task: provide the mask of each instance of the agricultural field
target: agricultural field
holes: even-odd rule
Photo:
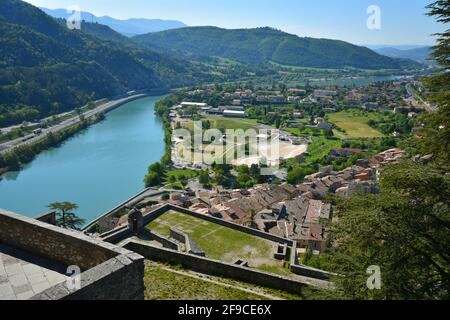
[[[260,238],[213,223],[177,212],[173,211],[168,211],[156,220],[150,223],[147,227],[156,232],[168,237],[170,227],[177,229],[189,235],[199,246],[205,252],[207,257],[229,263],[232,263],[239,259],[247,260],[250,267],[265,271],[287,276],[291,275],[289,268],[289,263],[276,260],[273,256],[276,249],[277,244],[273,242]]]
[[[307,163],[316,162],[314,161],[319,161],[329,154],[330,150],[334,148],[342,147],[342,141],[337,139],[336,140],[328,139],[324,137],[312,137],[312,144],[309,145],[308,150],[308,155],[305,159]]]
[[[335,113],[332,113],[327,115],[330,122],[334,124],[341,129],[345,130],[344,136],[347,138],[379,138],[385,136],[377,130],[370,127],[368,123],[371,119],[376,120],[380,119],[380,115],[376,113],[360,112],[353,110]]]

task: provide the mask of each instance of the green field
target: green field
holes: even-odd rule
[[[255,129],[258,125],[257,121],[253,119],[237,118],[228,118],[221,116],[208,116],[201,119],[204,121],[209,120],[211,123],[211,128],[216,129],[231,129],[235,130],[239,129],[246,130],[251,129]],[[191,121],[187,121],[182,124],[182,128],[183,127],[191,131],[195,130],[194,129],[194,123]],[[205,130],[205,128],[202,129]]]
[[[299,128],[287,128],[284,130],[296,136],[301,137],[318,136],[323,135],[323,134],[322,130],[314,128],[308,128],[303,127]]]
[[[348,138],[377,138],[385,136],[380,132],[372,128],[368,125],[368,121],[372,119],[376,120],[380,117],[377,113],[361,112],[356,111],[352,110],[353,111],[346,111],[335,113],[328,114],[329,121],[345,131],[344,135]]]
[[[228,118],[227,118],[220,116],[210,116],[205,118],[211,122],[211,126],[212,128],[223,129],[231,129],[235,130],[240,129],[246,130],[256,128],[258,124],[256,120],[250,119]]]
[[[193,276],[179,268],[170,267],[162,264],[146,261],[146,265],[144,278],[145,288],[145,299],[148,300],[237,300],[260,300],[265,299],[265,297],[224,285],[221,285],[220,282],[210,282]]]
[[[170,170],[165,172],[165,180],[166,182],[175,181],[179,182],[186,179],[188,180],[194,178],[198,175],[198,172],[194,170],[186,169],[182,169],[178,170]]]
[[[197,176],[198,172],[193,170],[185,169],[183,170],[174,170],[166,171],[164,174],[164,187],[169,189],[173,189],[182,190],[187,182],[189,180]]]
[[[145,266],[144,285],[145,283],[145,300],[260,300],[283,299],[291,300],[310,299],[315,299],[320,291],[305,287],[298,295],[255,285],[235,280],[203,275],[184,269],[179,266],[175,266],[152,261],[146,259]]]
[[[305,158],[306,162],[310,163],[312,162],[319,161],[329,154],[330,150],[334,148],[342,147],[342,140],[331,140],[324,137],[312,137],[312,143],[308,147],[308,153],[309,155]]]
[[[165,236],[169,236],[169,229],[172,227],[188,234],[199,246],[205,252],[207,257],[229,263],[232,263],[239,259],[247,260],[250,266],[265,271],[283,275],[291,275],[288,264],[274,259],[273,255],[276,249],[276,243],[253,236],[200,219],[196,218],[174,211],[168,211],[146,227]]]

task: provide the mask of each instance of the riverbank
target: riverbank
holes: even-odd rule
[[[152,165],[159,164],[163,167],[168,168],[172,163],[172,129],[170,117],[169,117],[171,101],[171,96],[169,95],[160,100],[156,102],[155,107],[155,116],[159,118],[162,122],[164,131],[164,135],[165,151],[159,162],[150,163],[147,173],[144,177],[145,188],[151,187],[155,187],[159,184],[155,182],[154,176],[155,172],[152,172],[150,168]],[[162,177],[158,177],[157,180],[161,181]]]
[[[124,97],[117,97],[113,100],[100,105],[93,109],[59,123],[56,125],[46,129],[40,135],[30,135],[16,140],[18,141],[10,141],[2,145],[3,149],[0,152],[0,175],[10,171],[14,171],[18,170],[24,165],[31,161],[41,152],[49,148],[57,146],[75,134],[104,119],[104,114],[132,101],[143,98],[150,94],[144,93],[140,93],[132,96]]]
[[[165,96],[151,96],[130,102],[108,113],[107,118],[79,132],[56,148],[50,148],[42,152],[31,162],[23,166],[20,171],[14,171],[4,174],[0,186],[0,207],[23,214],[29,217],[33,217],[47,210],[47,205],[54,202],[70,201],[79,205],[77,215],[89,222],[144,189],[143,179],[149,163],[158,162],[164,153],[164,130],[160,119],[155,116],[154,105]]]

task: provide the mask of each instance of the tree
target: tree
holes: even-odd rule
[[[188,177],[187,177],[183,174],[182,174],[178,176],[178,179],[180,183],[184,186],[186,186],[188,183]]]
[[[238,176],[236,181],[237,181],[240,188],[249,188],[253,187],[256,183],[256,181],[247,173],[243,172],[239,172]]]
[[[78,217],[73,211],[78,209],[78,205],[73,203],[67,202],[56,202],[47,206],[52,210],[57,211],[57,224],[64,228],[68,228],[77,230],[85,223],[84,219]]]
[[[156,172],[151,172],[145,176],[144,181],[146,187],[153,187],[158,185],[161,183],[161,179],[159,174]]]
[[[244,219],[243,225],[250,228],[256,228],[255,222],[256,212],[254,209],[251,209],[250,212]]]
[[[210,120],[206,119],[208,120],[204,120],[203,119],[202,124],[204,130],[209,130],[211,128],[211,124]]]
[[[101,121],[106,119],[106,116],[104,112],[99,112],[96,117],[96,121],[100,122]]]
[[[450,127],[449,123],[450,115],[450,74],[448,71],[450,64],[450,29],[439,35],[438,43],[434,48],[432,56],[439,64],[441,68],[439,73],[426,79],[425,83],[429,89],[433,91],[430,101],[438,106],[438,111],[434,113],[427,113],[423,118],[426,124],[424,132],[427,139],[417,141],[416,146],[421,153],[428,153],[433,154],[435,159],[439,159],[443,163],[450,163]],[[450,1],[442,0],[432,3],[426,7],[431,11],[427,14],[436,17],[438,22],[446,24],[450,21]]]
[[[327,138],[331,138],[335,135],[334,134],[332,129],[325,129],[324,132],[325,137]]]
[[[166,201],[170,199],[170,197],[169,193],[165,193],[161,196],[161,200]]]
[[[438,106],[438,111],[424,116],[426,123],[426,134],[424,140],[410,139],[408,158],[398,164],[382,167],[380,186],[381,193],[377,195],[358,196],[345,200],[336,200],[338,218],[332,227],[333,241],[337,244],[330,255],[329,266],[332,270],[342,275],[335,279],[339,297],[358,299],[450,299],[450,277],[450,179],[449,146],[450,140],[449,125],[450,83],[448,70],[450,33],[441,34],[433,55],[443,68],[440,73],[427,79],[426,84],[434,93],[430,100]],[[439,22],[449,23],[450,19],[450,1],[436,1],[428,6],[431,16],[437,16]],[[382,286],[380,290],[369,290],[366,285],[367,278],[366,269],[372,265],[380,266]],[[433,154],[433,158],[427,162],[412,156],[416,155]]]
[[[238,172],[244,174],[250,174],[250,168],[246,165],[245,164],[238,167]]]
[[[258,165],[256,164],[252,164],[250,168],[249,173],[253,178],[258,179],[260,175],[260,169]]]
[[[307,175],[312,173],[312,169],[311,168],[301,167],[298,167],[300,166],[292,168],[293,169],[288,172],[286,179],[288,183],[293,184],[297,184],[301,182]]]
[[[5,166],[13,170],[18,170],[20,167],[20,163],[21,165],[20,159],[17,154],[17,153],[13,151],[14,152],[9,152],[4,154],[3,157],[4,166]]]
[[[337,202],[337,221],[332,228],[333,240],[338,244],[331,255],[330,268],[345,277],[336,277],[337,290],[344,298],[362,299],[449,299],[450,277],[450,254],[448,250],[450,246],[450,178],[444,175],[441,169],[432,164],[426,165],[409,161],[385,167],[381,177],[381,193],[377,195],[359,196]],[[382,290],[369,290],[366,285],[367,277],[367,268],[373,265],[381,267]]]
[[[161,163],[157,162],[148,167],[148,173],[144,178],[144,182],[146,187],[151,187],[158,186],[163,181],[164,173],[164,167]]]
[[[157,162],[149,166],[148,170],[149,174],[150,172],[154,172],[162,175],[164,172],[164,167],[160,164],[162,163]]]
[[[199,182],[204,186],[208,186],[210,183],[210,179],[209,175],[208,170],[202,170],[200,173],[199,178]]]

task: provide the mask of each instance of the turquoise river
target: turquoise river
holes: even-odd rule
[[[0,178],[0,208],[16,212],[31,217],[38,215],[48,210],[47,206],[53,202],[69,201],[78,204],[79,208],[75,213],[89,222],[140,191],[144,189],[143,178],[149,165],[160,160],[165,150],[163,124],[154,116],[154,104],[163,97],[147,97],[126,104],[108,113],[105,120],[92,126],[66,141],[60,146],[41,153],[19,172],[8,172]]]

